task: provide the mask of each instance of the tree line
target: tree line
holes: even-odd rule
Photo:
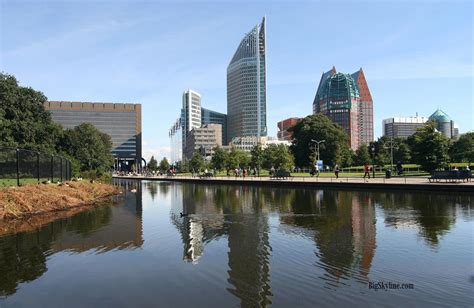
[[[43,107],[48,98],[41,92],[28,87],[20,86],[15,77],[4,73],[0,73],[0,147],[23,148],[66,157],[71,161],[72,173],[76,176],[85,174],[99,176],[108,171],[113,164],[112,149],[112,144],[110,136],[97,130],[92,124],[85,123],[70,129],[64,129],[59,125],[53,122],[50,113]]]

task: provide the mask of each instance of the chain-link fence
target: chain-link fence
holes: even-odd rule
[[[69,160],[63,157],[32,150],[10,148],[0,147],[0,186],[18,186],[29,183],[39,183],[45,181],[49,181],[53,182],[70,180],[71,176],[71,164]]]

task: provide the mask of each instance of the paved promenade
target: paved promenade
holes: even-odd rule
[[[435,183],[430,183],[427,177],[395,177],[388,179],[382,177],[378,178],[364,179],[361,177],[346,177],[337,179],[334,177],[291,177],[284,179],[272,179],[268,177],[212,177],[182,176],[178,175],[174,176],[121,176],[113,175],[114,178],[147,180],[162,181],[172,181],[215,184],[263,185],[270,186],[300,186],[318,188],[318,187],[325,188],[363,189],[408,190],[435,191],[468,192],[474,193],[474,182],[454,182],[454,183],[442,181]]]

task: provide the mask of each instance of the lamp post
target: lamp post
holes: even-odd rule
[[[373,178],[375,178],[375,146],[373,143],[371,147],[372,157],[372,161],[373,165],[372,169],[373,173]]]
[[[320,144],[325,142],[325,140],[317,140],[311,139],[311,142],[316,144],[315,145],[314,150],[315,148],[315,160],[314,165],[316,169],[316,167],[317,162],[320,158],[320,154],[319,150]],[[318,173],[317,172],[317,176],[319,176],[319,169],[317,169]]]
[[[398,144],[397,143],[393,141],[393,137],[390,137],[390,141],[388,141],[385,145],[384,143],[384,148],[386,149],[390,149],[391,163],[391,169],[393,173],[393,151],[394,147],[396,149],[398,148]]]

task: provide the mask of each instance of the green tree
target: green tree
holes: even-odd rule
[[[149,161],[147,166],[149,170],[153,171],[157,171],[158,169],[158,165],[157,160],[153,157],[155,156],[152,156]]]
[[[222,149],[222,148],[218,146],[213,149],[214,153],[211,159],[211,167],[216,170],[219,171],[223,170],[225,168],[225,164],[226,160],[227,152]]]
[[[193,172],[200,172],[204,169],[205,165],[204,159],[203,158],[199,152],[195,152],[192,157],[189,163],[190,167]]]
[[[251,151],[251,164],[253,169],[254,167],[257,171],[258,176],[260,176],[260,171],[262,167],[264,158],[264,152],[261,145],[259,144],[258,144],[254,146]]]
[[[396,138],[395,141],[397,145],[394,149],[393,156],[394,154],[394,162],[410,163],[411,161],[411,151],[406,139],[407,138]]]
[[[327,163],[337,163],[341,165],[348,165],[351,161],[351,151],[349,147],[349,140],[347,135],[343,129],[338,125],[334,123],[327,117],[321,114],[317,114],[308,116],[292,128],[294,138],[291,150],[295,158],[296,165],[302,167],[313,164],[314,156],[314,149],[311,140],[326,140],[320,146],[320,158]]]
[[[45,109],[44,104],[47,100],[43,93],[36,91],[31,88],[23,87],[19,86],[15,77],[6,74],[0,73],[0,146],[20,147],[31,149],[40,150],[51,153],[57,153],[57,141],[62,137],[63,131],[59,125],[53,123],[49,112]]]
[[[368,146],[364,144],[363,144],[359,146],[359,147],[356,151],[354,157],[354,162],[357,166],[361,166],[365,164],[367,161],[367,163],[371,163],[372,160],[369,153]]]
[[[77,161],[81,172],[88,171],[94,171],[98,174],[101,174],[109,170],[113,163],[113,158],[111,152],[112,144],[110,136],[97,130],[92,124],[84,123],[71,129],[66,129],[60,143],[60,150],[72,157]]]
[[[170,165],[166,157],[165,157],[160,161],[159,168],[162,172],[167,172],[169,170],[170,166]]]
[[[454,142],[450,148],[449,153],[451,162],[468,162],[469,164],[474,161],[474,132],[469,132],[460,136],[458,140]]]
[[[409,137],[409,142],[411,145],[411,149],[414,162],[420,165],[426,172],[431,172],[446,165],[448,160],[448,148],[449,140],[442,134],[436,130],[436,124],[430,120],[422,127],[417,130],[414,135]]]

